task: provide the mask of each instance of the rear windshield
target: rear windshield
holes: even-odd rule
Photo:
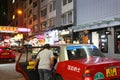
[[[11,50],[11,48],[3,47],[4,48],[0,48],[0,50]]]
[[[68,58],[71,59],[75,59],[82,58],[80,59],[85,58],[86,58],[90,56],[95,57],[104,57],[104,55],[100,52],[96,46],[89,45],[85,45],[83,46],[68,46],[67,49]]]

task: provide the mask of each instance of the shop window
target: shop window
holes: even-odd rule
[[[120,31],[117,31],[115,35],[115,40],[116,38],[115,43],[115,53],[120,53]]]
[[[104,52],[108,52],[108,39],[107,35],[106,35],[102,34],[104,35],[100,35],[100,41],[99,46],[101,51]]]

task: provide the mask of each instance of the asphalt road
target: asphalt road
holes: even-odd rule
[[[19,73],[15,71],[15,63],[10,63],[6,62],[4,63],[0,63],[0,80],[25,80],[23,76]]]
[[[15,62],[13,63],[6,61],[0,61],[0,80],[26,80],[24,78],[20,73],[16,72],[15,67],[16,63]],[[19,53],[17,53],[16,56],[16,61],[18,59]]]

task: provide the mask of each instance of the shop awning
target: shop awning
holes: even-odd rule
[[[109,23],[106,22],[105,24],[105,21],[103,21],[103,22],[92,25],[93,24],[88,24],[75,26],[72,27],[74,33],[75,32],[86,30],[98,29],[108,27],[112,27],[120,25],[120,21],[112,21]]]

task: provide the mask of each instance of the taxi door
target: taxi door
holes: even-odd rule
[[[34,57],[36,54],[37,53],[41,50],[39,49],[41,48],[33,48],[29,49],[31,51],[28,51],[28,48],[27,49],[25,48],[24,47],[25,51],[25,52],[19,54],[19,55],[16,65],[16,71],[20,73],[24,76],[25,80],[39,80],[39,77],[37,67],[35,71],[33,68],[34,68],[34,64],[35,60],[34,62],[35,58]],[[35,53],[33,52],[37,52]]]
[[[43,48],[42,46],[40,47],[27,47],[29,46],[25,47],[25,50],[23,49],[25,52],[21,53],[20,54],[17,61],[16,66],[16,71],[20,73],[24,76],[25,80],[39,80],[39,77],[38,70],[34,70],[34,68],[33,70],[36,56]],[[60,47],[58,46],[51,46],[51,49],[56,56],[57,53],[57,57],[59,55]]]

